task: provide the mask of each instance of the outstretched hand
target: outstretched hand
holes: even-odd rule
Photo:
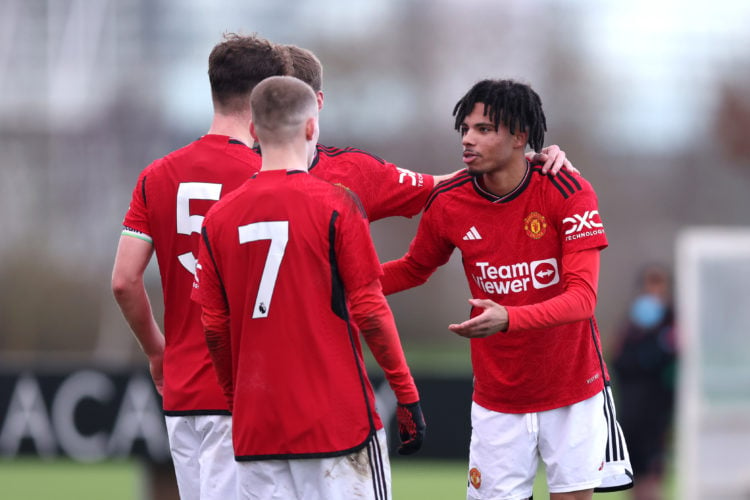
[[[556,145],[551,145],[542,149],[542,151],[538,153],[530,152],[527,156],[528,159],[536,163],[543,163],[542,168],[542,173],[545,174],[556,175],[562,168],[564,166],[573,173],[580,174],[580,173],[566,157],[566,153]]]
[[[480,314],[470,319],[459,324],[450,324],[448,327],[451,331],[463,337],[470,338],[483,338],[507,329],[508,325],[508,314],[506,308],[489,299],[469,299],[469,303],[474,307],[484,309]]]

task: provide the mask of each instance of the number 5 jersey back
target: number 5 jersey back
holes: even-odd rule
[[[200,230],[205,213],[218,199],[236,188],[257,172],[260,166],[260,158],[247,146],[241,142],[224,135],[206,135],[190,144],[154,162],[142,171],[133,192],[129,208],[124,219],[124,233],[153,243],[161,277],[164,305],[164,328],[165,340],[163,407],[166,415],[203,414],[229,414],[226,401],[217,381],[216,375],[207,349],[200,319],[200,307],[190,299],[196,264],[194,252],[198,247]]]

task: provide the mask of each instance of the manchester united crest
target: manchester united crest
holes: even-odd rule
[[[481,485],[481,472],[475,467],[470,469],[469,474],[469,479],[471,484],[475,489],[479,489]]]
[[[524,228],[527,235],[534,239],[539,239],[546,233],[547,225],[545,217],[538,212],[531,212],[524,220]]]

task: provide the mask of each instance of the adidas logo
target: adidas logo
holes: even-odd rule
[[[463,238],[463,240],[480,240],[483,238],[482,237],[477,230],[473,225]]]

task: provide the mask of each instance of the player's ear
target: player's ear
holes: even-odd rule
[[[318,108],[319,111],[323,109],[324,97],[324,95],[322,91],[317,91],[316,93],[316,97]]]
[[[517,131],[514,135],[514,146],[517,147],[523,148],[525,149],[528,139],[528,132],[524,131],[523,132]]]
[[[249,131],[251,136],[255,142],[258,142],[258,139],[257,134],[255,128],[254,122],[251,120],[249,127]]]
[[[309,117],[305,122],[305,137],[307,141],[317,142],[317,119],[314,117]]]

